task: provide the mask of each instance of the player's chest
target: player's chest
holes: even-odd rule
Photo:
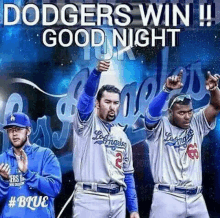
[[[23,184],[24,186],[25,180],[25,179],[22,174],[22,173],[19,169],[19,168],[15,166],[11,168],[11,172],[9,176],[9,186],[12,187],[18,187],[20,188]]]
[[[123,152],[126,150],[127,144],[126,139],[123,134],[120,134],[120,131],[117,130],[117,128],[112,128],[109,130],[105,128],[100,127],[95,129],[94,129],[92,133],[92,141],[94,145],[98,145],[110,152],[119,152],[117,151]]]
[[[198,160],[200,155],[201,145],[200,139],[196,136],[196,132],[191,129],[189,129],[185,131],[164,131],[163,136],[163,142],[162,144],[164,153],[169,153],[170,156],[180,157],[184,159],[185,160],[186,158],[190,160]]]
[[[194,130],[191,129],[191,128],[184,131],[179,131],[168,128],[165,128],[165,129],[162,134],[163,134],[162,141],[163,145],[167,147],[171,147],[178,148],[186,149],[187,148],[189,144],[194,144],[194,143],[198,144],[199,142],[198,138],[196,138],[196,134]]]

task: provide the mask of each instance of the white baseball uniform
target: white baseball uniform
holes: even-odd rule
[[[215,121],[209,126],[204,114],[204,110],[201,110],[194,114],[189,128],[187,129],[178,128],[170,123],[167,117],[162,117],[156,127],[151,130],[147,129],[147,142],[149,146],[149,150],[151,169],[155,185],[153,200],[151,208],[151,213],[150,217],[161,217],[165,218],[168,217],[172,218],[179,217],[209,217],[203,197],[200,192],[202,183],[201,145],[204,137],[206,135],[215,127]],[[179,193],[174,191],[175,188],[179,188],[188,189],[197,188],[198,192],[199,193],[190,195]],[[163,190],[157,188],[160,186]]]
[[[124,179],[124,173],[133,173],[132,151],[130,142],[122,129],[118,125],[113,125],[109,132],[108,125],[110,124],[104,122],[93,112],[87,121],[81,121],[78,112],[74,117],[73,125],[74,132],[73,136],[74,140],[73,155],[73,166],[76,183],[74,198],[74,217],[80,217],[84,218],[95,217],[101,218],[108,217],[125,217],[125,198],[123,188],[127,188]],[[99,187],[108,188],[120,186],[121,191],[115,195],[97,192],[97,186]],[[92,187],[92,190],[85,190],[83,185],[88,185]]]

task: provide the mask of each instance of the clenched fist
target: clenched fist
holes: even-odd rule
[[[179,89],[183,87],[182,80],[182,78],[183,70],[180,70],[180,73],[178,75],[174,75],[167,78],[165,85],[168,89],[172,90],[177,89]]]
[[[109,69],[110,65],[110,61],[99,61],[96,69],[100,72],[107,71]]]
[[[218,86],[218,84],[220,76],[219,74],[211,75],[211,73],[209,70],[207,73],[206,85],[206,89],[210,91],[211,91],[215,90]]]

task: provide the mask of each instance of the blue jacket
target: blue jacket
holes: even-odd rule
[[[9,164],[11,169],[10,176],[10,181],[5,181],[0,175],[0,203],[1,207],[0,218],[55,218],[54,207],[54,199],[59,193],[61,189],[62,176],[60,166],[58,161],[55,155],[50,149],[41,147],[35,144],[30,146],[26,145],[24,148],[25,153],[27,154],[28,160],[28,169],[26,173],[23,173],[19,170],[17,162],[12,148],[8,149],[7,151],[0,155],[0,164],[5,163]]]

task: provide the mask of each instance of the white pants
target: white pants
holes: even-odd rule
[[[126,214],[126,210],[125,195],[123,190],[120,192],[116,194],[109,194],[84,190],[83,190],[82,186],[76,184],[73,203],[73,218],[125,218]]]
[[[202,194],[201,193],[193,195],[181,194],[179,194],[172,192],[161,191],[157,189],[154,189],[153,199],[151,207],[150,218],[204,218],[209,218],[209,216],[205,202]]]

